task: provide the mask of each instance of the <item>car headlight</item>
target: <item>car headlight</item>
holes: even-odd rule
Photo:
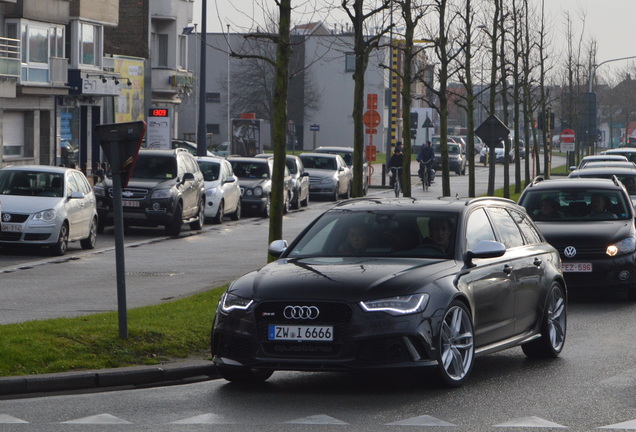
[[[332,177],[326,177],[321,180],[321,183],[330,183],[332,184],[336,182],[336,179]]]
[[[628,237],[628,238],[607,247],[606,252],[607,256],[615,256],[620,254],[633,253],[636,249],[636,239],[633,237]]]
[[[263,195],[263,191],[262,187],[258,186],[253,189],[253,195],[256,197],[261,197]]]
[[[216,194],[217,194],[218,190],[216,187],[215,188],[207,189],[206,188],[205,193],[206,197],[210,197]]]
[[[421,294],[417,294],[404,296],[398,296],[394,297],[360,302],[360,306],[367,312],[384,312],[394,316],[416,313],[423,311],[428,303],[429,295],[425,293]]]
[[[225,312],[229,312],[236,309],[241,310],[246,310],[253,302],[253,300],[237,296],[229,293],[225,293],[222,298],[220,302],[221,309]]]
[[[163,199],[170,198],[171,194],[170,190],[168,189],[160,189],[162,190],[157,190],[153,192],[151,198],[154,199]]]
[[[54,209],[48,209],[35,213],[33,219],[36,220],[41,220],[49,222],[50,221],[54,220],[56,217],[56,210]]]

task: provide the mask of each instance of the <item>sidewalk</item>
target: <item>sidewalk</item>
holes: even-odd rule
[[[138,366],[99,370],[95,370],[9,377],[0,377],[0,398],[31,394],[81,390],[87,389],[91,390],[102,389],[109,387],[135,387],[142,386],[179,384],[204,380],[216,379],[220,377],[212,361],[201,359],[187,359],[169,363],[151,366]]]

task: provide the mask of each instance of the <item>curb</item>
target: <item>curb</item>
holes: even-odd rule
[[[23,395],[33,393],[53,392],[114,387],[176,383],[187,380],[205,380],[216,379],[220,377],[215,366],[211,361],[199,360],[185,360],[187,361],[150,366],[139,366],[93,371],[84,371],[10,377],[0,377],[0,396]]]

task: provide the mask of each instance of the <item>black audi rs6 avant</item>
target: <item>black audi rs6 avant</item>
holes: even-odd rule
[[[289,246],[285,240],[272,241],[268,250],[277,260],[234,281],[220,299],[213,325],[211,347],[214,362],[222,376],[229,381],[264,381],[276,370],[314,371],[355,371],[383,368],[412,368],[412,372],[436,369],[434,376],[444,385],[456,387],[464,383],[472,370],[475,356],[517,346],[529,357],[557,357],[563,349],[566,333],[566,309],[567,293],[558,252],[547,243],[523,208],[506,199],[494,198],[421,200],[361,198],[342,202],[318,217]]]

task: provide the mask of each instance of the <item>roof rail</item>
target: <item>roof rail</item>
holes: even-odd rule
[[[465,205],[467,206],[476,202],[488,200],[495,200],[504,202],[509,203],[515,203],[515,201],[508,198],[491,196],[482,196],[480,197],[473,198],[471,199],[466,201]]]
[[[539,183],[540,182],[545,180],[544,176],[543,175],[539,175],[535,177],[530,184],[530,186],[534,186],[534,185]]]

